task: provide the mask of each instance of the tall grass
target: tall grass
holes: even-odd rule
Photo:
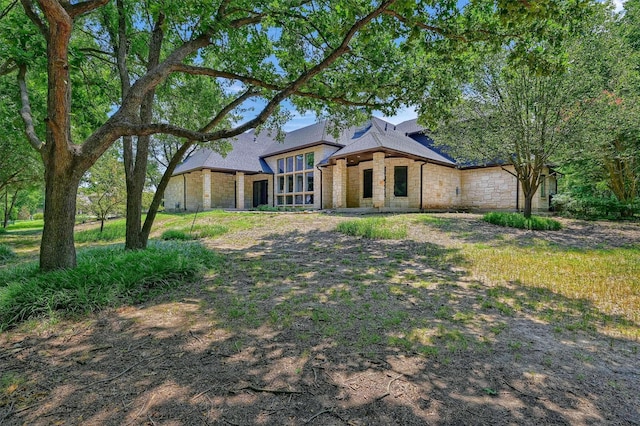
[[[45,222],[41,219],[36,220],[25,220],[17,221],[7,226],[7,231],[18,230],[43,228]]]
[[[15,253],[10,246],[4,244],[0,244],[0,265],[1,265],[14,258],[16,255]]]
[[[120,247],[107,247],[87,249],[78,253],[78,268],[44,273],[38,270],[37,264],[33,263],[8,269],[0,272],[0,331],[31,317],[51,315],[60,310],[63,314],[92,312],[103,307],[140,302],[171,287],[194,280],[202,274],[204,270],[218,264],[220,258],[197,243],[151,243],[145,251],[125,251]]]
[[[103,230],[101,233],[99,226],[95,228],[79,231],[75,233],[75,242],[81,243],[94,242],[101,242],[99,241],[107,242],[120,240],[124,240],[126,232],[126,224],[125,219],[118,219],[111,221],[106,221]]]
[[[466,246],[464,251],[470,268],[476,277],[500,285],[515,284],[530,288],[542,288],[574,300],[585,300],[606,314],[620,316],[640,324],[640,248],[624,248],[605,250],[563,250],[551,247],[490,247],[482,245]]]
[[[342,222],[338,225],[337,230],[342,233],[353,236],[358,236],[370,239],[404,239],[407,235],[406,225],[402,224],[390,224],[385,217],[370,217],[370,218],[358,219]]]
[[[561,229],[561,224],[557,221],[553,219],[536,216],[531,216],[530,218],[526,218],[522,215],[518,213],[491,212],[483,215],[483,220],[490,223],[502,226],[522,229],[537,230],[557,230]]]

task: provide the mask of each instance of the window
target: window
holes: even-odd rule
[[[313,152],[307,152],[277,159],[277,170],[275,178],[276,186],[276,194],[283,194],[276,197],[276,201],[277,205],[297,206],[308,206],[314,204],[314,177],[315,157]]]
[[[394,169],[394,196],[401,197],[407,197],[407,183],[408,179],[407,176],[407,172],[408,168],[405,166],[395,166]]]
[[[314,174],[313,172],[309,172],[307,173],[306,174],[306,191],[313,191],[314,189]]]
[[[546,177],[545,175],[541,175],[540,178],[540,197],[542,198],[546,197]]]
[[[278,185],[277,190],[278,188],[278,193],[284,193],[285,191],[285,177],[283,176],[279,176],[278,179]]]
[[[372,198],[373,192],[373,169],[367,169],[363,170],[363,198]]]
[[[296,186],[295,191],[298,192],[303,192],[304,190],[304,179],[303,174],[300,173],[295,175],[296,179]]]

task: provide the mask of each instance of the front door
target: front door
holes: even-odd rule
[[[253,181],[253,207],[257,207],[260,205],[268,205],[268,180],[261,180],[259,181]]]

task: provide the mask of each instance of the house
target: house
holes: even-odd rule
[[[269,134],[249,132],[232,141],[233,150],[224,157],[209,149],[198,150],[177,167],[165,192],[165,208],[169,210],[205,210],[214,208],[247,209],[262,205],[322,209],[367,208],[379,211],[406,211],[463,209],[512,210],[525,204],[515,177],[499,166],[477,166],[461,165],[437,147],[414,119],[395,125],[373,116],[365,125],[348,128],[333,136],[328,122],[324,121],[287,133],[282,141],[276,141]],[[546,169],[541,185],[533,201],[533,210],[549,209],[549,195],[556,192],[556,179],[552,170]]]

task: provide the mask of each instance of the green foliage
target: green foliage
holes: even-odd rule
[[[16,221],[12,224],[8,225],[7,230],[11,231],[16,230],[37,229],[41,229],[44,225],[44,221],[41,219],[37,220],[24,220]]]
[[[16,256],[15,252],[9,246],[4,244],[0,244],[0,265],[3,264],[12,259]]]
[[[562,225],[557,221],[553,219],[536,216],[532,216],[527,218],[521,214],[517,213],[491,212],[483,215],[483,220],[487,222],[501,226],[523,229],[536,230],[558,230],[562,228]]]
[[[42,213],[35,213],[33,216],[33,220],[43,220],[44,218],[44,214]]]
[[[60,311],[64,314],[79,314],[131,303],[139,303],[167,289],[196,279],[207,269],[217,265],[220,259],[201,245],[194,243],[160,243],[151,245],[146,251],[126,251],[119,247],[95,248],[79,252],[77,269],[43,273],[38,271],[36,263],[0,271],[0,330],[13,326],[26,319],[38,316],[50,316]]]
[[[0,235],[5,234],[7,231],[7,229],[3,227],[0,227]]]
[[[166,240],[189,240],[193,239],[193,237],[185,232],[180,230],[174,229],[170,229],[168,230],[163,232],[161,236],[161,239]]]
[[[640,200],[637,199],[633,202],[622,202],[612,195],[606,196],[601,196],[586,194],[578,192],[569,192],[556,195],[553,199],[553,205],[556,210],[564,215],[585,219],[612,219],[616,220],[620,219],[631,218],[640,214]]]
[[[407,235],[406,225],[393,225],[388,222],[386,218],[380,217],[370,217],[372,218],[359,219],[342,222],[337,226],[337,231],[347,235],[364,237],[370,239],[404,239]]]
[[[124,219],[118,219],[108,222],[106,222],[102,231],[98,228],[89,229],[76,232],[75,237],[75,241],[79,243],[106,241],[115,241],[124,239],[126,230],[126,225]]]

